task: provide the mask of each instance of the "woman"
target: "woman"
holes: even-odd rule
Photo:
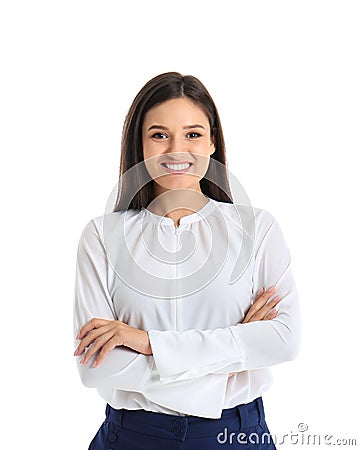
[[[84,386],[95,387],[107,403],[105,420],[90,444],[90,450],[115,449],[179,449],[183,450],[244,447],[251,449],[275,449],[266,423],[261,395],[272,384],[269,366],[293,359],[298,353],[300,335],[298,295],[291,267],[290,255],[279,225],[269,211],[233,203],[227,175],[224,139],[217,109],[208,91],[197,78],[172,72],[159,75],[146,83],[134,100],[125,121],[123,132],[118,193],[114,210],[88,222],[81,235],[77,257],[74,320],[77,364]]]

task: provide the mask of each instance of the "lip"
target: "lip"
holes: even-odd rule
[[[176,161],[178,162],[170,161],[166,161],[159,164],[169,173],[174,174],[182,174],[186,173],[190,170],[193,163],[192,163],[188,161]],[[187,169],[177,170],[172,170],[165,166],[165,164],[190,164],[190,165]]]

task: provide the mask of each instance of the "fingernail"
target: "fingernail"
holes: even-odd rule
[[[98,362],[96,359],[92,365],[93,368],[97,366]]]
[[[264,290],[263,286],[262,288],[259,289],[257,293],[257,295],[260,295]]]
[[[275,289],[275,285],[270,286],[267,290],[267,292],[269,292]]]

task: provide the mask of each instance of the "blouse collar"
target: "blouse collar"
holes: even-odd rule
[[[208,201],[203,207],[191,214],[181,217],[178,227],[180,227],[185,224],[196,222],[202,220],[210,214],[215,207],[215,201],[211,198],[206,196],[208,199]],[[146,208],[142,208],[141,211],[144,219],[156,224],[175,227],[173,218],[159,215],[152,212]]]

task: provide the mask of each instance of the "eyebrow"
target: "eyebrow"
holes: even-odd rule
[[[167,131],[169,131],[170,130],[166,127],[162,125],[154,124],[148,128],[148,132],[149,131],[153,129],[161,129]],[[195,125],[188,125],[183,127],[184,130],[187,129],[201,128],[205,130],[205,128],[203,125],[197,124],[193,124]]]

